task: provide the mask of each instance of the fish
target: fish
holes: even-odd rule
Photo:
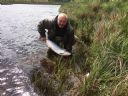
[[[70,56],[72,54],[66,50],[67,49],[62,48],[52,41],[48,39],[48,30],[45,30],[46,41],[46,45],[53,51],[59,55],[64,56]]]

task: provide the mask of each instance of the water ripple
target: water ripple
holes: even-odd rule
[[[38,40],[39,36],[38,32],[37,31],[37,24],[43,19],[49,16],[54,16],[58,14],[59,5],[35,5],[14,4],[10,5],[0,5],[0,96],[37,96],[36,92],[35,94],[31,84],[29,76],[26,74],[29,70],[33,68],[33,64],[39,64],[40,60],[46,53],[46,49],[47,51],[45,44],[44,44]]]

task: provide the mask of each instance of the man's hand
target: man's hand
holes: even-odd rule
[[[46,42],[46,37],[42,37],[40,36],[39,40],[40,40],[44,42]]]

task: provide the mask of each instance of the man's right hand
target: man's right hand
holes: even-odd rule
[[[40,40],[44,42],[46,42],[46,37],[42,37],[40,36],[39,40]]]

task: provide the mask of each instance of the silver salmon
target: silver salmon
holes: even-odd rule
[[[71,53],[60,47],[52,41],[48,39],[48,30],[44,30],[47,32],[45,32],[46,38],[46,42],[47,46],[51,49],[56,53],[63,56],[67,56],[71,55]]]

